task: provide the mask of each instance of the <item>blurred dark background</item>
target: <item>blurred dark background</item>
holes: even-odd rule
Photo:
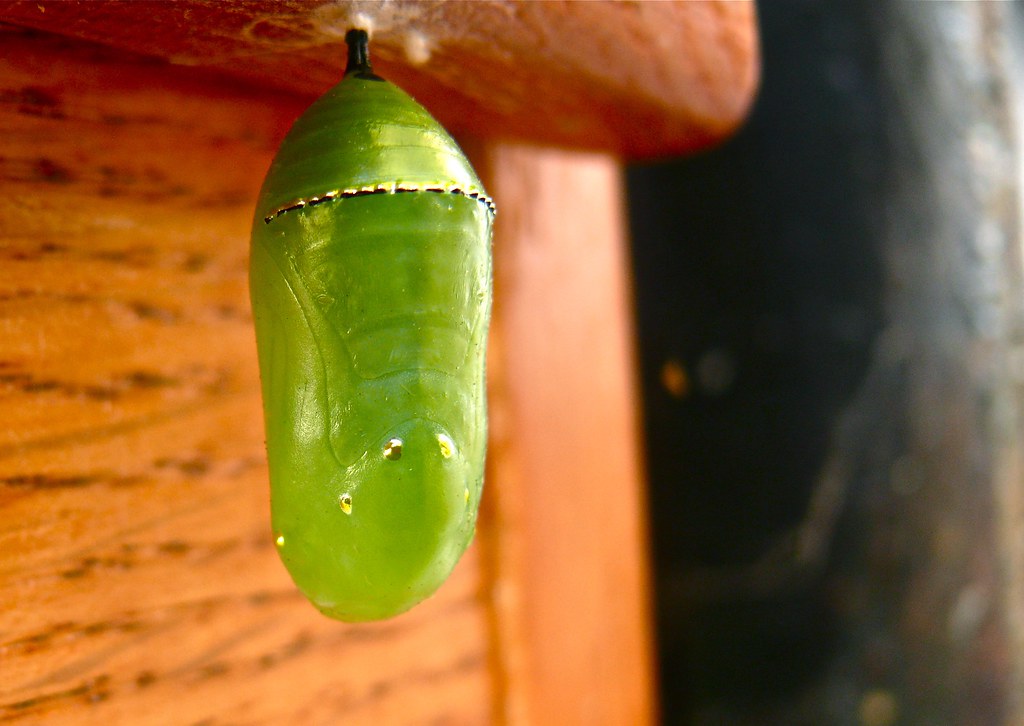
[[[1020,712],[1012,657],[1001,644],[1012,633],[1000,599],[1015,583],[998,569],[1013,558],[999,545],[1008,525],[999,518],[1000,493],[1021,483],[1000,477],[998,440],[1019,431],[995,409],[1001,391],[1019,390],[1002,366],[1020,339],[1020,315],[1012,294],[1020,290],[1016,164],[992,164],[992,159],[1017,159],[1013,114],[1018,10],[1007,3],[822,2],[760,2],[763,69],[762,90],[746,126],[724,146],[694,157],[628,171],[654,554],[662,713],[665,724],[1010,724]],[[990,355],[979,372],[978,346]]]

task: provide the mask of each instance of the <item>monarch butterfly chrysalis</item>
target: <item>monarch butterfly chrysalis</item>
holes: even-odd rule
[[[381,619],[403,612],[433,593],[445,580],[473,537],[481,492],[486,441],[485,348],[491,301],[490,239],[494,207],[461,149],[420,104],[370,70],[365,30],[348,31],[348,65],[343,80],[316,102],[295,122],[274,159],[260,193],[252,232],[250,284],[265,415],[273,530],[278,551],[298,587],[325,615],[349,621]]]

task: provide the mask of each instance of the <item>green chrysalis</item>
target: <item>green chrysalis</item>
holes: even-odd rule
[[[445,580],[473,537],[482,488],[486,438],[485,349],[491,302],[490,241],[494,207],[461,149],[427,111],[401,90],[371,72],[365,30],[348,32],[349,56],[345,77],[297,120],[280,147],[262,187],[252,231],[250,285],[263,397],[271,491],[272,525],[278,551],[298,587],[326,615],[348,621],[381,619],[401,613],[432,594]]]

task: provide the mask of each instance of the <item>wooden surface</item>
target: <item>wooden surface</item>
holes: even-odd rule
[[[494,516],[485,540],[499,576],[495,596],[508,721],[517,724],[643,724],[652,721],[653,683],[650,646],[644,493],[641,473],[624,212],[621,171],[611,158],[513,146],[492,148],[479,167],[489,190],[505,205],[497,220],[494,327],[489,360],[493,414],[488,475]]]
[[[193,71],[128,63],[54,40],[3,34],[4,60],[0,83],[0,180],[5,191],[0,216],[0,647],[0,722],[109,723],[176,723],[335,723],[341,714],[347,723],[484,723],[492,712],[488,604],[481,589],[480,557],[473,549],[435,598],[398,619],[375,625],[347,626],[321,617],[295,589],[271,545],[261,412],[246,283],[249,226],[258,185],[277,142],[298,108],[208,83]]]
[[[289,94],[269,95],[203,69],[172,67],[78,41],[8,29],[0,31],[0,186],[0,555],[0,722],[57,723],[644,724],[652,712],[646,581],[618,175],[612,159],[487,143],[476,154],[501,206],[497,231],[495,348],[491,351],[493,443],[479,539],[435,597],[401,617],[379,624],[348,626],[321,617],[294,588],[270,543],[267,482],[253,335],[246,290],[248,231],[258,184],[283,133],[305,102]]]
[[[372,24],[374,61],[383,74],[420,99],[433,101],[432,110],[454,132],[492,139],[509,138],[577,148],[601,149],[633,157],[651,157],[691,151],[723,139],[741,122],[753,98],[759,75],[754,2],[455,2],[446,3],[397,0],[388,3],[242,0],[226,3],[213,0],[139,1],[110,3],[63,0],[0,1],[0,20],[87,40],[181,64],[207,67],[251,82],[270,96],[295,92],[310,100],[338,81],[345,61],[340,38],[351,24]]]

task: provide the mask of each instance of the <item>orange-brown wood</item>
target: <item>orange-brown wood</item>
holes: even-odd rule
[[[653,683],[649,633],[647,556],[633,360],[623,195],[620,170],[614,159],[605,156],[501,145],[490,148],[481,167],[487,186],[503,206],[497,222],[495,261],[497,298],[490,356],[492,431],[488,473],[494,517],[485,535],[484,554],[492,559],[500,661],[503,671],[504,714],[510,724],[643,724],[652,721]]]
[[[0,186],[0,632],[0,721],[82,723],[176,722],[638,724],[654,720],[647,572],[620,171],[613,153],[644,157],[693,149],[720,139],[740,121],[758,80],[752,3],[459,3],[176,0],[158,3],[33,2],[0,2]],[[479,539],[438,595],[392,622],[354,626],[324,619],[296,592],[270,545],[261,411],[245,280],[249,222],[258,185],[281,136],[307,102],[341,75],[340,35],[358,12],[374,20],[377,69],[416,94],[454,130],[475,135],[474,156],[500,208],[495,240],[496,302],[490,361],[492,441]],[[540,148],[536,142],[604,151],[596,154]]]
[[[8,32],[0,32],[0,189],[0,588],[0,723],[486,723],[493,709],[489,607],[477,551],[472,549],[437,596],[408,614],[382,624],[351,626],[325,619],[296,592],[271,545],[260,400],[246,285],[248,230],[257,188],[278,140],[300,106],[211,82],[199,71],[126,61],[96,48]]]
[[[0,20],[92,41],[181,64],[207,67],[253,82],[270,96],[294,91],[308,98],[336,82],[343,68],[342,34],[353,24],[373,26],[373,56],[382,73],[431,106],[441,121],[455,131],[489,139],[508,138],[587,149],[603,149],[635,158],[688,152],[723,139],[741,122],[754,95],[759,73],[754,3],[749,1],[693,2],[575,2],[570,0],[447,2],[396,0],[389,2],[302,0],[188,0],[106,3],[59,0],[0,0]]]

